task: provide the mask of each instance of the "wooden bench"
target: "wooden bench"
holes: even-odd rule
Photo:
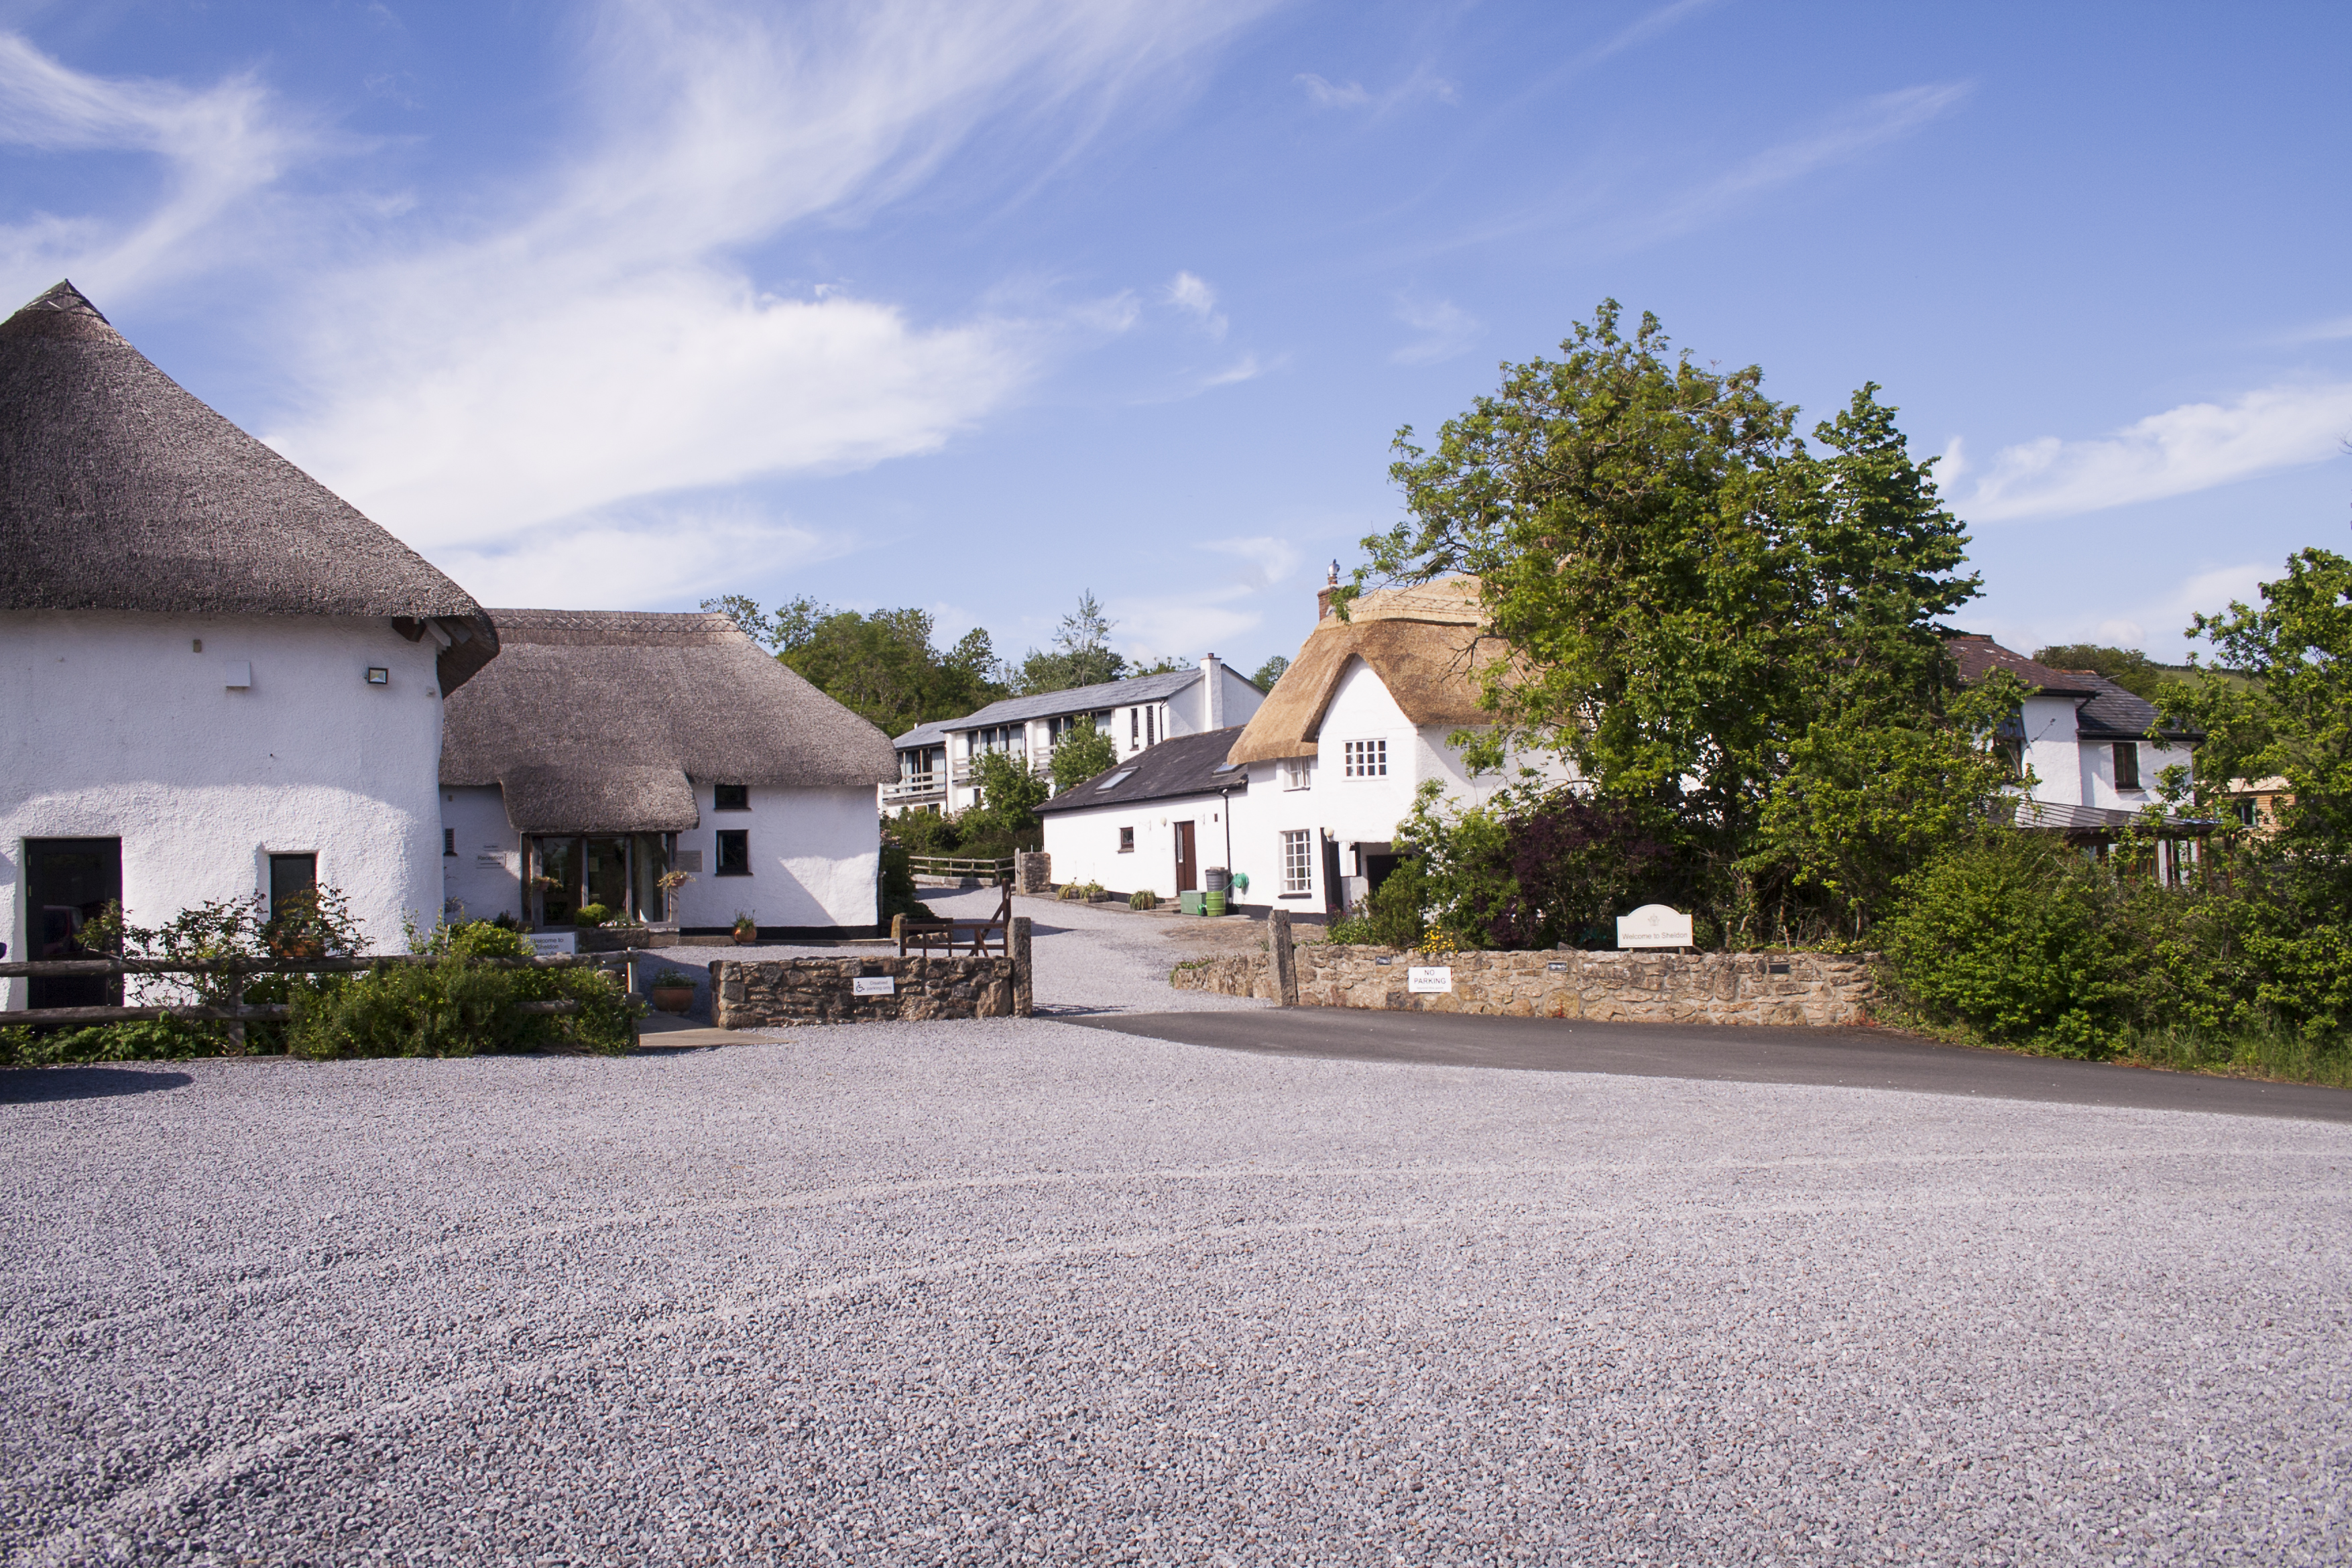
[[[1009,956],[1009,936],[1013,888],[1008,880],[1002,884],[1004,893],[995,916],[984,919],[967,918],[929,921],[914,920],[903,915],[893,917],[893,933],[901,957],[912,949],[927,954],[939,947],[951,956],[961,947],[977,956],[987,953],[992,936],[998,955]]]

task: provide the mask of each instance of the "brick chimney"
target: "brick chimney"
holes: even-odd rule
[[[1217,730],[1225,727],[1225,693],[1222,678],[1223,669],[1221,662],[1213,653],[1204,654],[1200,665],[1205,686],[1203,713],[1205,730]]]
[[[1318,622],[1330,616],[1332,597],[1339,585],[1339,563],[1335,559],[1330,565],[1326,585],[1318,594]]]

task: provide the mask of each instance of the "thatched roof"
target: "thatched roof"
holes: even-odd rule
[[[0,324],[0,609],[100,610],[219,615],[391,617],[412,641],[433,634],[444,694],[457,688],[498,653],[498,638],[481,607],[448,578],[313,479],[173,382],[121,337],[76,288],[63,281]]]
[[[1351,604],[1349,621],[1328,616],[1319,622],[1230,750],[1229,761],[1245,763],[1315,755],[1322,718],[1350,662],[1360,657],[1374,671],[1412,723],[1460,727],[1493,723],[1493,715],[1479,706],[1479,672],[1506,653],[1500,641],[1482,635],[1477,579],[1467,577],[1364,594]]]
[[[698,801],[688,779],[765,786],[868,787],[898,778],[890,738],[758,647],[724,615],[497,609],[488,612],[499,629],[500,657],[446,705],[441,779],[448,786],[499,784],[512,825],[527,832],[677,831],[698,825]]]

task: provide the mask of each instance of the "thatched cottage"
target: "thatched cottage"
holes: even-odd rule
[[[1318,621],[1291,664],[1221,757],[1202,772],[1194,751],[1150,773],[1171,786],[1188,775],[1201,779],[1190,794],[1164,786],[1136,794],[1147,773],[1129,761],[1041,807],[1055,877],[1128,892],[1148,888],[1165,896],[1201,886],[1210,866],[1248,875],[1248,909],[1284,908],[1318,917],[1352,906],[1394,866],[1393,832],[1423,781],[1435,780],[1454,801],[1484,800],[1507,781],[1500,775],[1469,776],[1451,735],[1492,722],[1478,702],[1480,673],[1501,647],[1484,633],[1477,580],[1465,577],[1368,593],[1354,601],[1344,621],[1331,612],[1329,587],[1318,600]],[[1567,777],[1557,759],[1538,756],[1526,763],[1552,777]]]
[[[723,614],[491,610],[502,645],[499,659],[449,701],[440,773],[448,835],[446,885],[451,912],[479,919],[511,912],[534,927],[567,928],[583,904],[599,904],[614,916],[677,924],[688,934],[722,932],[746,914],[770,936],[860,934],[876,928],[879,834],[875,789],[898,773],[891,739],[759,648]],[[674,870],[690,879],[666,894],[661,879]]]
[[[9,690],[0,744],[0,937],[16,957],[64,944],[81,922],[118,897],[133,921],[157,921],[200,902],[257,894],[279,903],[322,881],[341,888],[378,943],[396,943],[404,915],[429,922],[439,906],[442,824],[436,776],[445,699],[496,656],[499,638],[481,607],[446,577],[339,497],[180,387],[135,350],[71,284],[61,283],[0,324],[0,675]],[[46,1001],[68,1003],[73,982],[43,982]],[[26,1004],[25,983],[5,982],[8,1006]]]

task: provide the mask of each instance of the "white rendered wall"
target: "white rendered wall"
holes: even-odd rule
[[[1177,896],[1175,854],[1178,823],[1193,823],[1196,873],[1226,863],[1226,813],[1233,809],[1237,833],[1243,796],[1224,800],[1210,795],[1045,813],[1044,817],[1045,843],[1056,883],[1093,882],[1123,894],[1149,889],[1167,900]],[[1121,853],[1118,847],[1121,827],[1135,829],[1135,851]],[[1205,877],[1196,874],[1196,886],[1205,887]],[[1237,855],[1242,845],[1237,836],[1233,846]]]
[[[127,917],[151,926],[202,902],[267,894],[270,852],[315,852],[320,880],[344,892],[377,950],[400,951],[404,916],[429,926],[441,909],[441,803],[436,778],[442,716],[432,641],[406,642],[383,620],[348,618],[211,618],[106,612],[0,612],[0,680],[7,695],[0,739],[0,933],[13,956],[26,951],[21,845],[26,838],[120,837]],[[226,687],[230,664],[250,664],[250,688]],[[22,984],[4,981],[7,1006],[23,1006]],[[386,686],[366,684],[370,665],[389,670]]]
[[[442,855],[444,913],[448,919],[489,920],[503,912],[522,919],[522,841],[507,817],[500,789],[493,786],[445,788],[442,792],[442,821],[446,833],[452,837],[456,853]]]
[[[693,779],[701,824],[677,835],[679,851],[701,851],[703,869],[677,891],[675,918],[685,928],[731,926],[738,911],[750,912],[761,926],[873,926],[877,923],[880,829],[870,787],[822,789],[751,786],[748,811],[717,811],[713,806],[713,780]],[[717,832],[735,830],[749,831],[751,876],[717,876]]]
[[[2092,803],[2085,798],[2084,760],[2078,740],[2076,698],[2030,695],[2021,702],[2024,761],[2035,774],[2030,798],[2053,803],[2080,805]]]
[[[2135,810],[2159,801],[2158,786],[2162,770],[2170,766],[2190,767],[2192,755],[2191,747],[2138,741],[2140,788],[2126,791],[2116,788],[2113,741],[2084,741],[2079,745],[2082,803],[2100,808]]]

